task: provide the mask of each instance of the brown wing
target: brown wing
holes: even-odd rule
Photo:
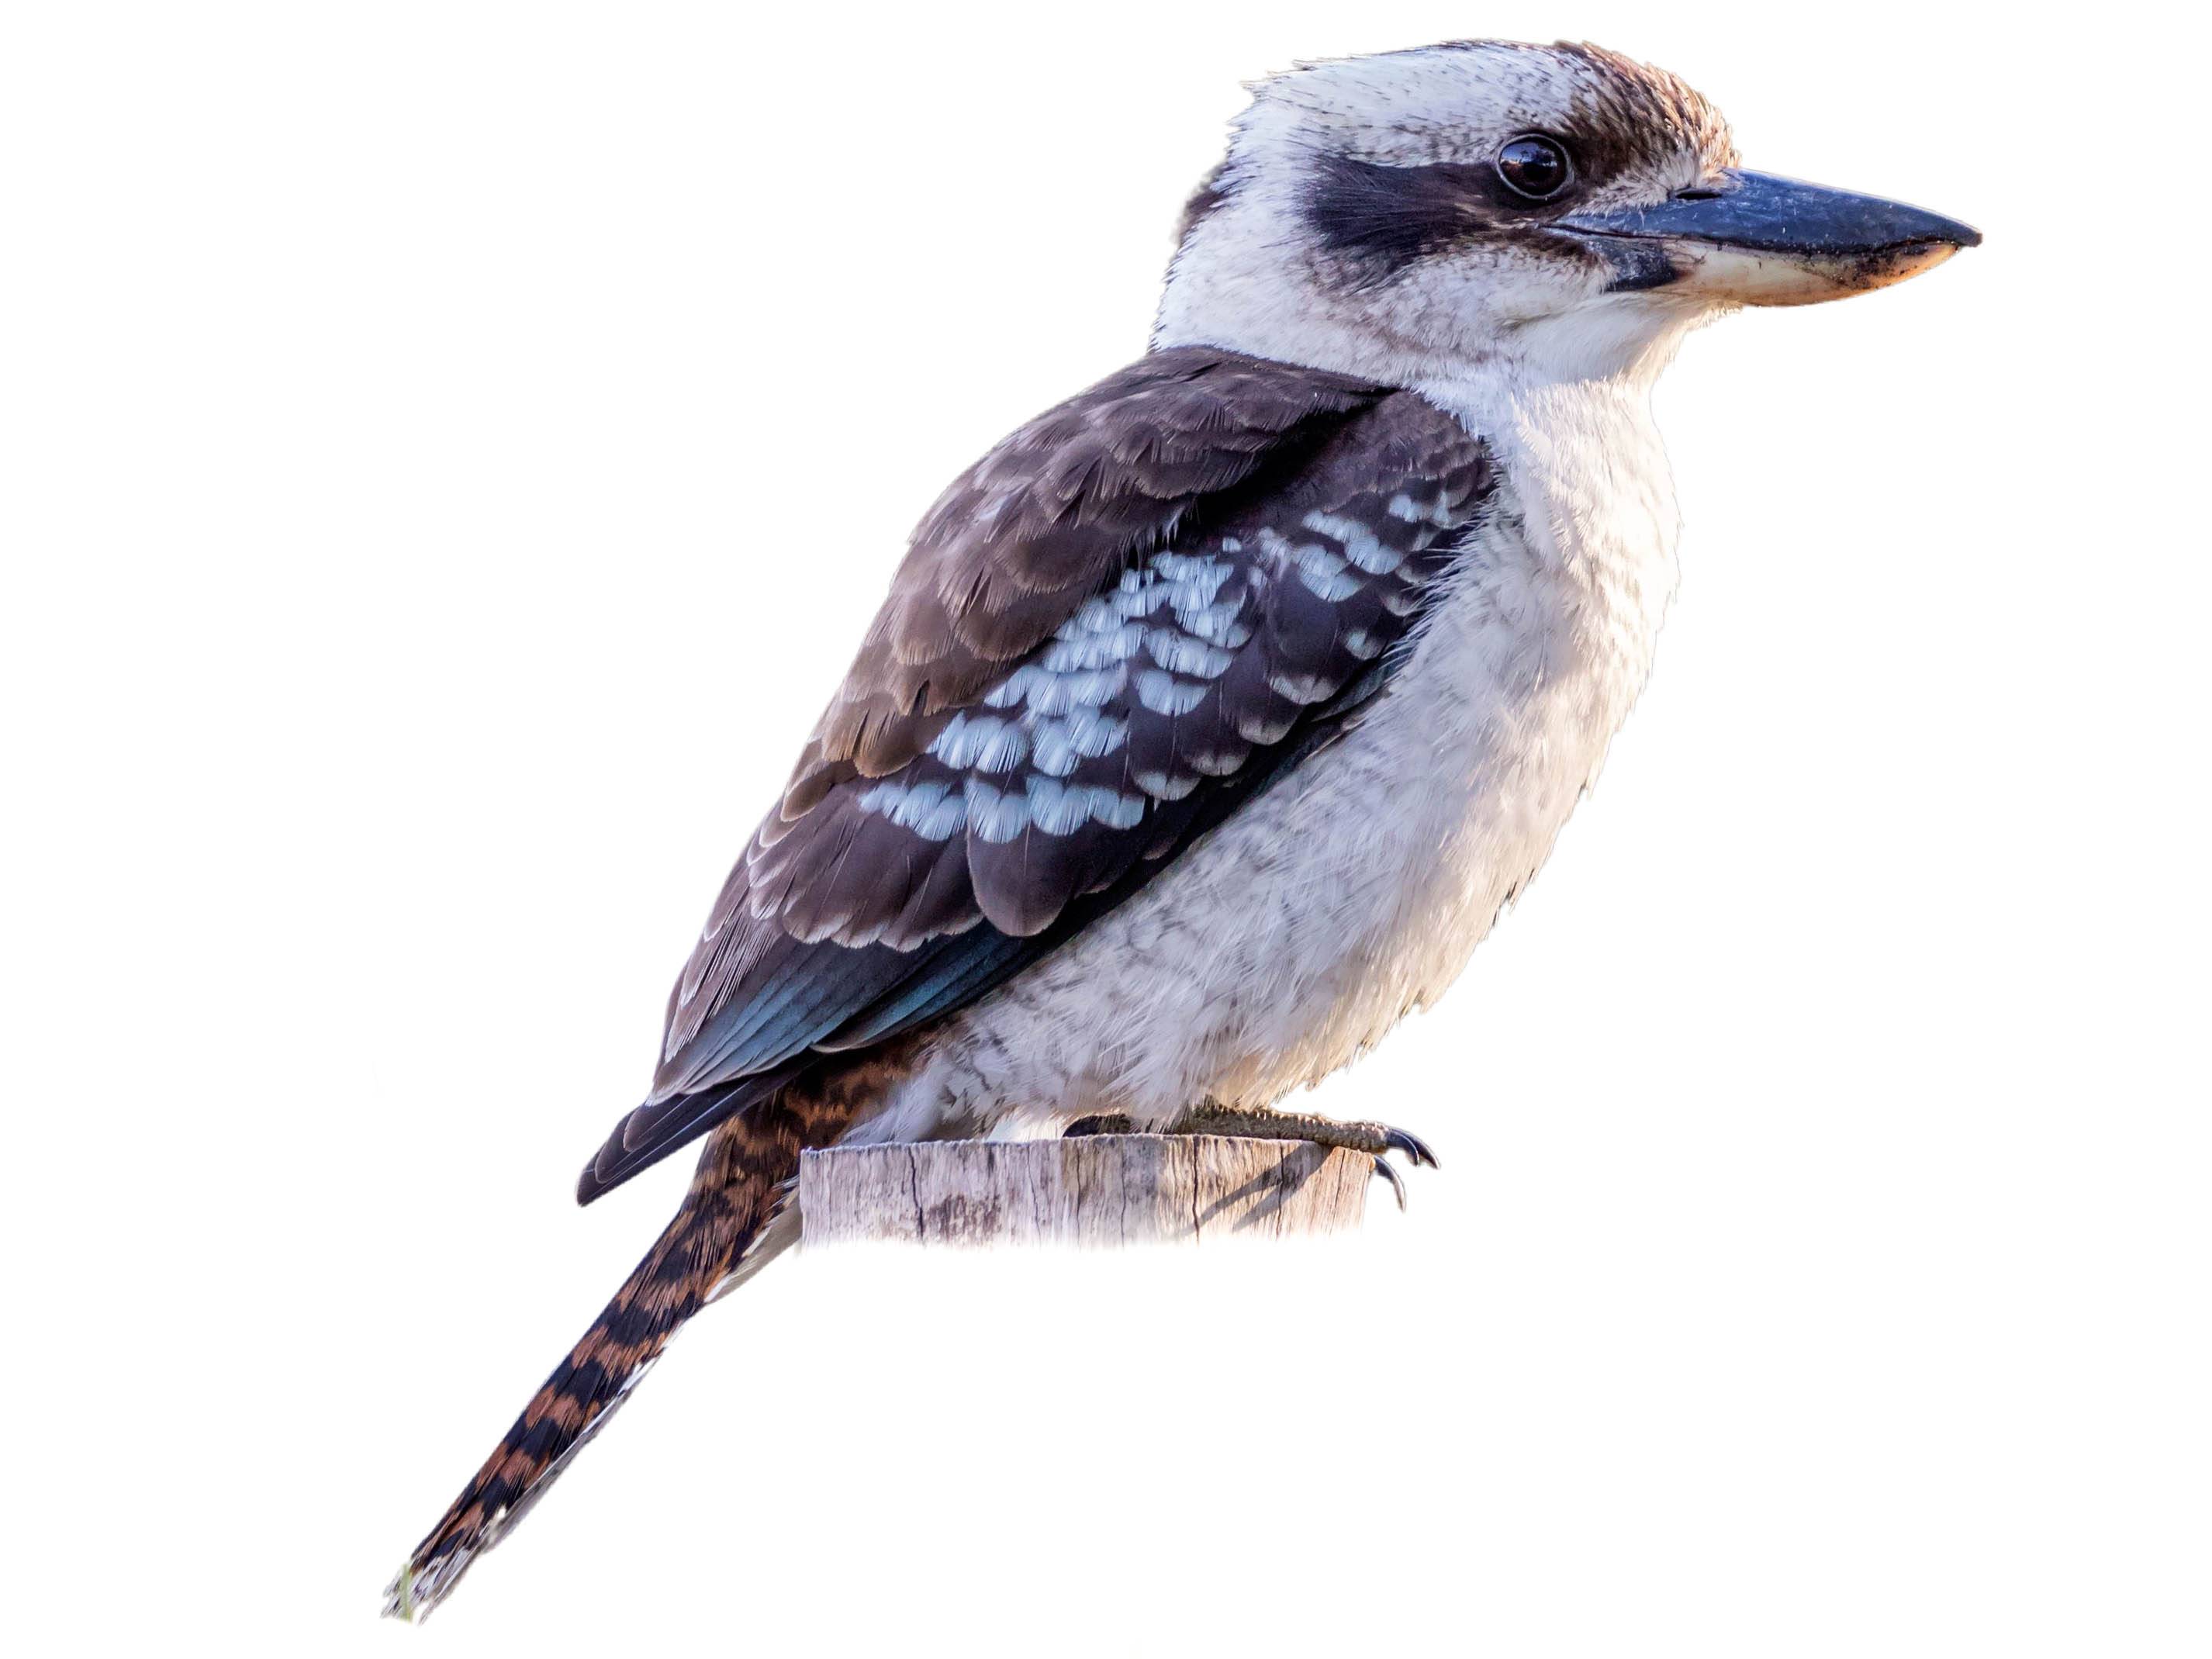
[[[795,769],[778,816],[792,822],[843,780],[890,774],[924,751],[951,712],[974,704],[1018,662],[1044,644],[1085,599],[1110,586],[1134,560],[1170,543],[1187,518],[1211,499],[1296,469],[1350,416],[1381,399],[1384,389],[1346,377],[1197,347],[1151,355],[1020,428],[951,485],[921,524],[885,603]]]
[[[822,1048],[860,1046],[964,1004],[1132,890],[1268,777],[1406,636],[1457,532],[1479,511],[1490,485],[1481,447],[1425,401],[1344,377],[1191,348],[1155,355],[1024,427],[957,483],[927,518],[853,668],[808,746],[784,796],[733,871],[673,995],[655,1093],[611,1137],[579,1190],[587,1199],[784,1082]]]

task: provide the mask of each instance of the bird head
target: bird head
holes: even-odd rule
[[[1308,65],[1258,84],[1224,159],[1188,207],[1160,316],[1158,344],[1213,343],[1397,380],[1507,358],[1552,374],[1612,374],[1659,360],[1689,326],[1738,305],[1795,305],[1843,297],[1905,280],[1980,240],[1970,226],[1903,204],[1742,169],[1727,124],[1708,101],[1674,76],[1595,46],[1468,42]]]

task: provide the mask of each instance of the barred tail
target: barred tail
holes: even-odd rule
[[[385,1613],[410,1620],[427,1617],[477,1559],[512,1528],[652,1365],[677,1330],[712,1296],[766,1263],[794,1235],[796,1217],[785,1212],[802,1145],[823,1145],[844,1127],[824,1121],[823,1100],[773,1101],[720,1126],[708,1142],[684,1201],[665,1231],[588,1331],[538,1391],[495,1450],[414,1553],[386,1592]]]

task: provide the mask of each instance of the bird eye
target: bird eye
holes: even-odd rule
[[[1544,201],[1555,198],[1571,182],[1572,168],[1565,149],[1554,141],[1541,137],[1525,136],[1509,142],[1499,152],[1495,166],[1499,175],[1510,189],[1529,200]]]

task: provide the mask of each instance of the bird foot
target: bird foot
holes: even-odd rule
[[[1337,1121],[1316,1115],[1257,1109],[1235,1109],[1209,1105],[1198,1108],[1173,1127],[1170,1133],[1232,1135],[1253,1138],[1306,1140],[1324,1146],[1367,1153],[1374,1158],[1374,1175],[1389,1182],[1400,1210],[1406,1208],[1407,1194],[1402,1178],[1386,1154],[1402,1153],[1414,1166],[1439,1167],[1437,1158],[1425,1141],[1408,1132],[1383,1123]]]
[[[1401,1176],[1386,1154],[1402,1153],[1416,1167],[1439,1168],[1438,1159],[1425,1141],[1408,1132],[1386,1124],[1339,1121],[1310,1114],[1284,1113],[1264,1109],[1235,1109],[1209,1105],[1197,1108],[1165,1132],[1178,1134],[1212,1134],[1259,1139],[1303,1140],[1328,1147],[1367,1153],[1374,1158],[1374,1175],[1389,1182],[1400,1210],[1405,1210],[1407,1194]],[[1066,1137],[1133,1133],[1133,1121],[1123,1114],[1096,1114],[1072,1121],[1062,1132]]]
[[[1392,1126],[1379,1123],[1338,1121],[1314,1115],[1203,1106],[1196,1109],[1166,1130],[1166,1133],[1229,1135],[1260,1139],[1304,1139],[1328,1146],[1380,1154],[1393,1152],[1402,1153],[1416,1166],[1440,1167],[1433,1150],[1418,1136]],[[1061,1133],[1067,1137],[1135,1133],[1133,1119],[1122,1114],[1095,1114],[1071,1121]]]

